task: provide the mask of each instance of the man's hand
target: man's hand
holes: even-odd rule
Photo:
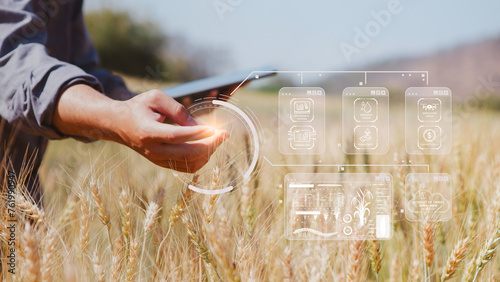
[[[195,121],[183,106],[160,91],[154,90],[143,93],[127,101],[114,101],[86,85],[74,85],[66,90],[61,96],[57,105],[53,121],[56,128],[63,133],[73,135],[114,141],[128,146],[158,165],[184,172],[195,172],[208,162],[210,157],[216,149],[228,136],[228,132],[216,130],[210,127],[197,125]],[[178,125],[163,123],[166,119]]]

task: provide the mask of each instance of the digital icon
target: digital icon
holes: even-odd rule
[[[377,99],[373,98],[359,98],[354,101],[354,118],[356,122],[375,122],[378,118],[378,103]]]
[[[441,146],[441,128],[438,126],[420,126],[418,129],[419,140],[418,141],[418,145],[420,149],[439,149]]]
[[[343,217],[343,221],[346,223],[350,223],[352,220],[352,216],[349,214],[345,214]]]
[[[408,220],[413,221],[422,221],[426,220],[437,221],[445,221],[450,219],[452,215],[452,202],[453,196],[451,179],[450,175],[441,173],[411,173],[406,176],[405,187],[405,196],[407,200],[405,204],[406,210],[405,215]]]
[[[309,98],[295,98],[290,101],[291,110],[290,111],[290,117],[293,122],[310,122],[314,120],[314,103],[313,99]]]
[[[378,145],[378,131],[377,127],[373,126],[356,126],[354,129],[354,145],[356,149],[376,149]]]
[[[371,212],[369,208],[368,207],[371,203],[369,200],[373,199],[373,194],[369,191],[364,191],[360,189],[358,189],[358,190],[355,197],[351,200],[351,205],[357,210],[354,212],[354,216],[359,218],[358,219],[358,224],[361,228],[362,227],[367,223],[367,218],[370,214]]]
[[[290,142],[290,148],[297,150],[301,149],[305,149],[309,150],[314,148],[316,137],[316,132],[312,126],[292,126],[288,133],[288,139]]]
[[[353,233],[353,229],[349,226],[346,226],[345,228],[344,226],[343,233],[348,236],[352,234]]]
[[[424,216],[428,215],[432,215],[442,213],[446,213],[450,208],[450,203],[444,197],[441,193],[432,193],[427,190],[419,190],[408,203],[408,208],[412,213],[416,214],[420,214]]]
[[[422,98],[418,100],[418,117],[419,121],[424,122],[439,122],[441,119],[441,100],[438,98]]]

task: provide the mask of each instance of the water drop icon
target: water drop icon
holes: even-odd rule
[[[362,102],[361,105],[361,110],[365,113],[367,114],[371,112],[372,108],[369,102]]]

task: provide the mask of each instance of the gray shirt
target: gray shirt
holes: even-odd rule
[[[20,169],[20,164],[26,151],[32,154],[38,151],[35,167],[37,169],[48,139],[67,138],[53,127],[52,120],[56,103],[60,94],[70,86],[79,83],[84,83],[113,98],[123,100],[128,93],[118,93],[118,89],[124,89],[123,81],[109,72],[99,69],[96,51],[84,26],[82,10],[82,0],[0,0],[0,165],[4,165],[10,157],[16,171]],[[9,139],[11,142],[10,149],[6,149]]]

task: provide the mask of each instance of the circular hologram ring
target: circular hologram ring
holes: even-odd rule
[[[226,107],[230,109],[242,117],[245,122],[248,126],[252,134],[255,148],[252,159],[250,165],[243,175],[243,180],[244,182],[248,181],[256,166],[258,161],[259,153],[259,141],[258,137],[257,130],[248,115],[236,106],[230,103],[218,100],[212,100],[212,104],[218,106]],[[213,195],[221,194],[232,191],[234,187],[230,186],[224,188],[213,190],[209,190],[200,188],[192,185],[188,185],[188,188],[196,192],[204,194]]]

